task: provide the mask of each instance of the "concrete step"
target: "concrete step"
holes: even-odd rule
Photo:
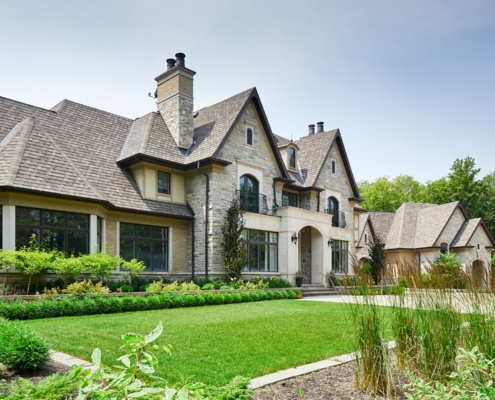
[[[325,296],[338,295],[338,292],[333,288],[329,288],[319,285],[321,286],[313,285],[303,285],[300,289],[303,297],[318,296]]]

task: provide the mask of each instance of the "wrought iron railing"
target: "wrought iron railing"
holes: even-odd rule
[[[333,214],[332,221],[332,225],[333,227],[344,228],[346,227],[346,224],[345,213],[341,211],[335,211],[331,209],[325,209],[324,212],[328,214]]]
[[[256,192],[252,192],[237,190],[236,193],[238,201],[239,199],[240,206],[243,211],[248,212],[260,214],[267,214],[268,212],[267,199],[265,195]]]

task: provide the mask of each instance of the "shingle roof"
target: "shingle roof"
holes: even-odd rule
[[[477,219],[472,219],[465,221],[463,225],[454,239],[451,244],[451,247],[461,247],[468,246],[471,238],[475,231],[481,223],[481,218],[475,218]]]
[[[305,187],[316,187],[318,184],[318,178],[323,168],[333,146],[337,145],[341,154],[344,165],[356,200],[360,198],[357,186],[345,149],[340,132],[337,128],[326,132],[320,132],[302,137],[294,142],[299,149],[297,158],[298,162],[298,173],[288,171],[291,178],[295,180],[294,186]],[[278,146],[283,147],[290,143],[291,141],[278,135],[274,135],[278,141]]]
[[[429,207],[419,210],[417,214],[417,221],[415,245],[416,248],[430,247],[435,245],[436,242],[455,210],[455,209],[459,207],[459,202],[452,202],[447,204],[437,205],[432,205]]]
[[[385,242],[386,242],[391,227],[396,213],[390,212],[378,212],[372,211],[374,212],[369,212],[370,220],[373,230],[374,234],[379,237]]]
[[[186,205],[180,205],[143,199],[130,170],[118,166],[115,161],[119,154],[132,125],[132,120],[66,100],[60,103],[52,110],[45,110],[4,98],[0,98],[0,189],[5,190],[18,190],[47,195],[59,196],[103,203],[110,208],[184,218],[192,218],[192,213]]]

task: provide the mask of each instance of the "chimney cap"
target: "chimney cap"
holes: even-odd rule
[[[175,68],[176,60],[172,58],[170,58],[166,60],[167,64],[167,70],[169,70],[173,68],[174,66]]]
[[[180,53],[176,53],[176,59],[177,65],[184,67],[185,67],[185,57],[186,57],[184,53],[178,52]]]
[[[317,123],[317,132],[323,132],[324,130],[324,122],[322,121],[318,122]]]
[[[315,126],[314,124],[310,124],[309,126],[308,124],[309,131],[308,129],[308,134],[312,135],[313,134],[315,133]]]

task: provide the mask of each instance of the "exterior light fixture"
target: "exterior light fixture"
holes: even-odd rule
[[[296,233],[294,233],[291,238],[292,243],[297,244],[298,237]]]
[[[327,243],[328,245],[328,247],[331,247],[332,246],[334,242],[332,238],[329,238]]]

